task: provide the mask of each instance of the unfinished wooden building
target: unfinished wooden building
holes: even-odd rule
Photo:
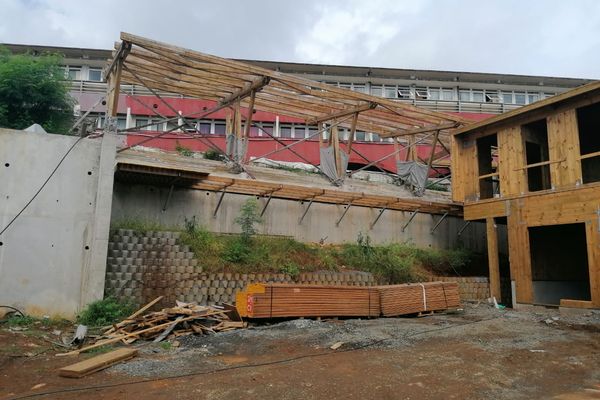
[[[487,224],[490,281],[492,295],[508,303],[504,284],[509,284],[508,292],[517,298],[511,300],[519,304],[558,305],[562,307],[600,308],[600,83],[592,83],[563,94],[457,130],[453,133],[452,148],[453,200],[464,203],[464,216],[466,220],[485,220]],[[499,234],[507,234],[509,267],[504,269],[498,252]]]

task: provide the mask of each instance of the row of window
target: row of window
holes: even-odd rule
[[[249,133],[250,137],[270,137],[270,135],[280,138],[300,139],[310,137],[318,139],[315,135],[318,131],[316,126],[309,126],[301,124],[280,124],[277,131],[275,123],[255,122],[251,128]],[[191,127],[184,127],[185,131],[190,131],[213,135],[226,135],[226,123],[222,120],[189,120]],[[134,126],[140,127],[140,131],[158,131],[162,132],[178,129],[178,121],[173,121],[165,122],[160,120],[146,117],[134,117]],[[356,131],[354,140],[358,141],[381,142],[392,142],[392,139],[381,139],[378,134],[361,131]],[[350,130],[346,128],[338,128],[339,137],[344,140],[347,140],[350,134]],[[118,118],[117,123],[117,129],[125,129],[127,126],[126,118]],[[102,127],[104,118],[100,116],[98,127]]]
[[[87,67],[85,68],[81,66],[71,66],[69,65],[64,67],[65,71],[65,77],[71,80],[78,81],[82,80],[87,81],[102,82],[102,68]]]
[[[523,105],[532,103],[541,99],[547,98],[555,95],[557,93],[532,91],[497,90],[481,89],[470,89],[439,87],[419,87],[396,85],[373,85],[333,82],[327,81],[326,83],[343,88],[347,88],[356,91],[381,97],[401,99],[431,100],[446,101],[456,101],[486,103],[499,103]]]

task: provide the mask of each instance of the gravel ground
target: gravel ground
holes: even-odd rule
[[[374,349],[398,349],[410,347],[433,338],[446,340],[457,339],[476,348],[499,354],[506,350],[522,349],[540,353],[547,351],[544,347],[548,342],[557,343],[587,338],[590,332],[600,334],[600,311],[593,311],[571,315],[561,315],[558,310],[546,309],[527,311],[497,310],[485,304],[466,304],[463,310],[420,318],[397,318],[326,320],[297,319],[274,323],[255,325],[247,329],[231,331],[208,336],[189,336],[181,338],[179,346],[166,350],[157,344],[145,344],[140,347],[141,356],[129,362],[115,366],[109,371],[141,377],[152,377],[213,370],[225,367],[233,363],[257,363],[266,355],[280,354],[281,359],[316,353],[331,352],[330,348],[334,343],[343,342],[341,350],[365,348]]]

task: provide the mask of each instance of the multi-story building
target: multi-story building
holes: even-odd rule
[[[533,103],[587,83],[592,80],[552,77],[462,72],[343,66],[248,60],[242,60],[248,63],[290,74],[300,75],[315,80],[346,88],[392,99],[417,106],[438,111],[460,114],[470,119],[479,120]],[[86,112],[95,105],[92,115],[98,115],[97,124],[101,127],[103,107],[95,103],[106,93],[106,84],[103,80],[102,69],[111,55],[111,50],[26,45],[4,44],[14,53],[30,52],[36,54],[48,52],[61,53],[64,57],[65,75],[71,79],[72,95],[78,101],[77,112]],[[251,133],[252,137],[263,140],[270,139],[264,132],[268,132],[284,141],[303,138],[311,134],[315,128],[295,119],[262,112],[259,118],[255,118],[257,125]],[[143,127],[140,131],[166,131],[176,126],[176,122],[161,122],[152,111],[126,99],[120,102],[118,122],[120,129],[146,125],[156,120],[156,125]],[[389,153],[387,146],[392,139],[381,139],[374,133],[357,131],[355,141],[361,150],[376,158]],[[217,114],[211,119],[192,121],[197,125],[199,132],[218,136],[225,134],[224,115]],[[121,90],[125,97],[136,98],[153,95],[141,85],[122,85]],[[155,140],[148,145],[173,149],[173,141]],[[287,161],[299,161],[292,155],[284,152],[277,155],[276,159]],[[182,108],[199,100],[182,98],[178,103]],[[262,154],[260,146],[252,146],[250,157]],[[363,160],[351,160],[350,168],[367,163]],[[342,130],[341,135],[347,137],[347,130]],[[424,145],[420,154],[428,151]],[[168,97],[174,95],[167,93],[159,93]],[[308,150],[305,155],[312,160]]]

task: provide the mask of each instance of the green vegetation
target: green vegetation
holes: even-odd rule
[[[180,144],[180,143],[177,139],[175,150],[181,155],[185,157],[191,157],[194,155],[194,151],[191,149]]]
[[[24,129],[35,123],[40,124],[48,132],[67,134],[73,122],[73,101],[69,94],[69,87],[68,82],[64,77],[64,71],[61,65],[61,56],[54,54],[35,56],[27,54],[13,55],[6,48],[0,47],[0,126],[15,129]]]
[[[167,341],[164,341],[160,343],[160,346],[163,350],[167,351],[172,349],[172,343]]]
[[[35,318],[27,315],[24,316],[20,315],[14,315],[14,314],[7,318],[6,322],[9,327],[16,327],[14,326],[23,327],[28,327],[32,325],[39,320]]]
[[[121,302],[111,296],[106,298],[89,304],[78,316],[77,321],[78,323],[94,327],[109,325],[125,318],[133,312],[135,308],[133,304]]]
[[[211,149],[207,149],[203,154],[203,158],[211,160],[219,161],[223,161],[226,160],[226,156],[221,152],[216,150]]]
[[[129,217],[131,218],[126,218],[117,220],[111,223],[111,231],[115,232],[116,230],[121,229],[125,229],[132,230],[136,232],[141,235],[143,235],[150,231],[158,231],[170,229],[170,228],[160,224],[158,222],[145,220],[144,219]],[[178,227],[173,229],[178,230]]]

